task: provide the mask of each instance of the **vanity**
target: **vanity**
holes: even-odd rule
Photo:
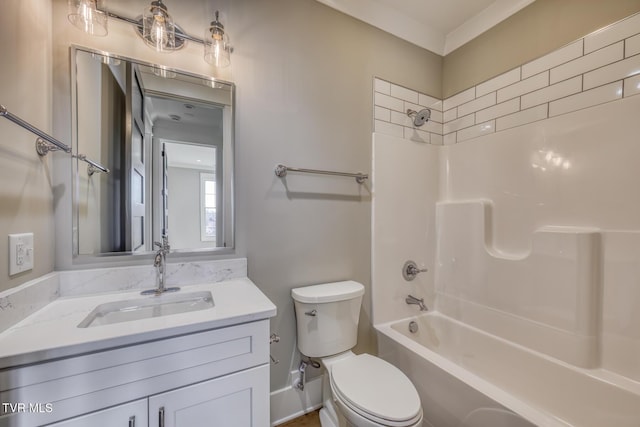
[[[55,426],[59,427],[116,426],[181,426],[266,427],[269,423],[269,318],[276,315],[275,307],[246,276],[246,259],[237,267],[235,240],[234,189],[234,139],[235,83],[218,78],[218,72],[188,63],[193,57],[189,50],[177,61],[139,51],[132,46],[135,35],[115,26],[114,36],[94,42],[67,24],[65,2],[54,2],[51,7],[53,64],[52,71],[54,107],[52,133],[70,145],[52,161],[55,220],[55,272],[0,294],[0,427]],[[183,288],[179,292],[160,296],[140,296],[140,291],[154,287],[156,242],[163,242],[162,251],[170,255],[167,284]],[[174,68],[179,63],[192,70],[205,70],[200,74]]]
[[[74,155],[61,173],[54,174],[64,192],[58,206],[68,205],[70,214],[61,212],[63,225],[55,240],[61,256],[56,264],[61,270],[44,281],[0,294],[0,326],[13,325],[0,334],[0,427],[54,426],[59,427],[115,426],[194,427],[208,425],[231,427],[267,427],[269,420],[269,318],[276,315],[276,308],[246,276],[246,260],[192,261],[234,255],[234,137],[235,84],[229,82],[74,44],[68,48],[70,92],[61,91],[59,101],[71,105],[70,140]],[[156,265],[164,278],[164,254],[184,264],[168,264],[168,282],[183,289],[172,294],[140,295],[142,290],[156,287]],[[16,321],[6,322],[6,311],[24,312]],[[157,263],[156,242],[161,242],[162,262]],[[50,296],[42,303],[37,303],[43,294]]]
[[[246,259],[211,260],[235,255],[234,174],[234,136],[235,84],[224,80],[75,44],[87,41],[71,32],[55,31],[54,43],[70,56],[53,70],[60,86],[55,104],[71,106],[70,123],[56,122],[62,135],[67,134],[74,157],[57,157],[54,186],[63,190],[57,203],[56,267],[61,270],[0,294],[0,327],[11,326],[0,334],[0,427],[57,426],[195,427],[209,425],[228,427],[266,427],[270,424],[269,409],[269,318],[276,315],[276,308],[246,276]],[[140,291],[155,287],[157,265],[156,242],[163,242],[160,250],[178,264],[168,264],[167,282],[183,289],[171,294],[141,296]],[[164,257],[160,264],[164,278]]]
[[[214,282],[188,285],[164,301],[165,296],[141,296],[139,289],[58,298],[0,334],[0,427],[22,427],[48,425],[60,427],[113,426],[139,427],[146,426],[269,426],[269,318],[275,315],[276,308],[247,277],[240,277]],[[192,304],[204,295],[210,295],[210,301],[196,303],[194,310],[174,309],[186,299]],[[151,309],[140,301],[150,301]],[[97,311],[101,320],[95,321]]]

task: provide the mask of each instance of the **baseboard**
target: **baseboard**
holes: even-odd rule
[[[290,386],[271,392],[270,397],[271,419],[271,427],[276,426],[314,410],[322,407],[322,377],[318,377],[306,382],[304,392]]]

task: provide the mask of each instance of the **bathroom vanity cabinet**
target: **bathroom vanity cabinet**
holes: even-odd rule
[[[49,425],[52,427],[76,427],[99,426],[118,426],[133,427],[148,426],[148,399],[142,399],[121,405],[82,416],[75,417],[71,419]]]
[[[0,370],[0,401],[26,403],[26,410],[3,414],[0,418],[0,427],[28,427],[44,425],[59,427],[111,426],[134,427],[158,426],[173,427],[189,427],[211,425],[242,427],[265,427],[269,425],[269,321],[265,319],[236,325],[118,347],[40,363]]]

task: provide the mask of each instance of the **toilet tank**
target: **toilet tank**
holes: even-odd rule
[[[292,296],[294,300],[297,328],[297,345],[301,353],[309,357],[323,357],[340,353],[348,350],[354,347],[357,341],[357,333],[361,303],[364,292],[364,285],[354,281],[343,281],[302,287],[292,289]]]

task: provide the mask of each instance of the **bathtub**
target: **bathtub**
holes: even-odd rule
[[[440,427],[518,427],[525,426],[640,427],[640,384],[603,370],[578,368],[489,334],[436,312],[431,312],[419,316],[376,326],[380,356],[398,367],[412,379],[421,397],[427,426]],[[414,334],[409,331],[410,321],[415,321],[419,329]]]

